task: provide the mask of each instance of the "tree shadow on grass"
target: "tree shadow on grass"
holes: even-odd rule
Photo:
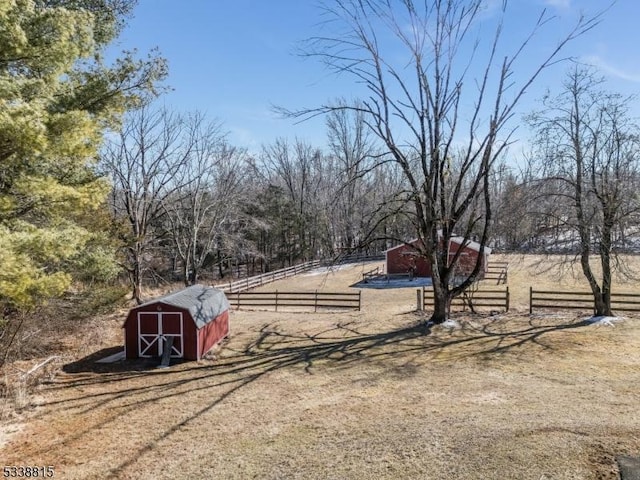
[[[103,420],[82,430],[66,434],[58,443],[63,444],[82,438],[144,406],[174,398],[178,399],[194,392],[211,391],[211,399],[199,409],[157,434],[141,447],[133,451],[107,474],[112,478],[118,478],[141,457],[154,451],[158,444],[185,427],[196,424],[199,418],[218,406],[235,393],[252,383],[276,371],[292,368],[311,373],[323,368],[345,367],[354,362],[390,362],[395,359],[406,361],[413,357],[437,359],[438,355],[446,352],[449,359],[477,356],[488,357],[518,352],[528,345],[547,350],[554,348],[551,337],[556,333],[587,326],[587,321],[564,321],[531,318],[526,322],[509,321],[502,318],[484,318],[471,322],[463,322],[460,329],[449,331],[440,326],[432,327],[420,322],[404,327],[382,332],[364,333],[356,323],[342,323],[320,332],[310,333],[290,333],[273,324],[263,324],[252,341],[238,347],[231,342],[224,351],[225,355],[205,364],[187,363],[165,370],[127,370],[118,365],[106,364],[107,371],[90,375],[73,375],[72,371],[87,372],[86,363],[89,357],[68,366],[69,377],[50,389],[70,389],[73,394],[63,399],[47,402],[49,409],[65,409],[73,406],[80,415],[104,408],[108,413]],[[86,393],[86,387],[96,387],[93,393]],[[144,382],[136,382],[134,378],[144,377]]]
[[[554,349],[553,345],[550,341],[549,334],[573,330],[593,324],[587,319],[576,320],[557,323],[544,317],[538,318],[534,317],[530,317],[528,322],[518,329],[504,329],[492,322],[483,326],[481,330],[483,334],[494,342],[494,345],[478,353],[484,356],[494,356],[497,354],[506,354],[531,344],[538,346],[545,350],[550,350]]]

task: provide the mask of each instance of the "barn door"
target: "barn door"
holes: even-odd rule
[[[157,357],[163,355],[163,349],[165,344],[164,339],[169,337],[173,337],[173,341],[171,349],[171,357],[178,358],[182,358],[184,351],[183,318],[182,313],[168,312],[138,312],[138,357]]]
[[[161,313],[161,329],[163,338],[173,337],[173,341],[170,356],[174,358],[182,358],[184,353],[183,320],[182,313],[172,313]],[[164,346],[164,342],[162,342],[160,354],[163,354],[162,350]]]

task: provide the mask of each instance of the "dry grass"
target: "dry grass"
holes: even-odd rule
[[[572,257],[568,258],[563,256],[513,255],[497,255],[490,258],[498,260],[504,260],[509,262],[509,281],[512,303],[519,311],[528,312],[529,290],[530,285],[539,290],[572,290],[589,292],[589,287],[581,271],[579,262]],[[640,292],[638,285],[638,279],[631,275],[625,275],[625,273],[640,272],[640,257],[634,256],[626,256],[619,259],[621,268],[616,269],[614,273],[614,291],[623,292]],[[594,274],[599,275],[600,270],[597,264],[593,264]]]
[[[124,304],[124,289],[117,287],[105,287],[69,294],[67,298],[52,301],[31,312],[12,319],[0,343],[0,349],[3,357],[0,366],[0,422],[18,418],[24,409],[31,407],[37,398],[40,385],[54,377],[61,367],[75,358],[93,353],[97,346],[120,343],[122,336],[119,328],[126,310],[124,306],[114,311],[114,305]]]
[[[438,326],[425,331],[415,309],[415,290],[363,290],[363,311],[335,313],[239,312],[232,313],[232,335],[228,343],[206,361],[184,363],[162,371],[134,362],[106,367],[93,361],[112,352],[118,344],[116,319],[106,324],[110,331],[86,343],[97,354],[65,364],[65,371],[44,385],[24,427],[8,438],[0,453],[6,464],[55,465],[57,478],[188,479],[194,478],[391,479],[403,478],[510,479],[616,479],[613,455],[640,453],[640,422],[637,387],[640,382],[640,326],[632,318],[611,328],[587,324],[576,314],[529,317],[519,312],[490,317],[458,315],[461,329],[451,330]],[[342,290],[357,281],[369,265],[321,275],[308,275],[263,287],[267,289]],[[509,284],[517,308],[526,308],[528,285],[558,284],[550,275],[531,278],[524,259],[512,262]]]

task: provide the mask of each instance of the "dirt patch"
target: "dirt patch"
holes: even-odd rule
[[[93,360],[111,353],[119,345],[107,343],[66,364],[62,372],[43,386],[25,427],[10,437],[0,452],[7,465],[54,465],[57,477],[77,479],[216,478],[387,478],[616,479],[615,456],[640,452],[640,418],[637,414],[637,386],[640,382],[640,325],[631,318],[612,326],[589,324],[582,315],[572,313],[533,317],[518,312],[494,316],[456,315],[459,328],[424,327],[424,318],[415,311],[415,289],[363,291],[363,311],[339,313],[231,312],[232,335],[227,344],[205,361],[180,363],[164,370],[137,363],[95,364]],[[345,290],[376,264],[295,278],[263,287],[267,289]],[[510,284],[512,291],[529,287]]]

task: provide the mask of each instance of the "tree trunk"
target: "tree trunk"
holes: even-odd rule
[[[219,250],[217,251],[218,261],[218,267],[219,275],[220,279],[224,278],[225,274],[224,276],[223,266],[224,262],[222,258],[222,256]]]
[[[595,316],[612,316],[610,304],[610,295],[606,293],[602,292],[596,296],[594,293],[594,297],[595,301],[594,304]]]
[[[614,215],[608,207],[608,205],[603,205],[604,217],[602,233],[602,237],[600,243],[600,255],[602,271],[601,303],[603,308],[602,315],[608,316],[612,316],[611,305],[612,276],[611,271],[612,232],[614,221]]]
[[[190,274],[189,269],[189,264],[184,258],[183,261],[183,267],[182,271],[183,277],[183,282],[186,288],[190,285],[189,282],[189,278]]]
[[[132,290],[132,299],[135,300],[138,305],[142,304],[141,291],[142,277],[141,270],[139,262],[134,262],[133,268],[130,272],[130,278]]]
[[[436,253],[431,255],[432,272],[432,276],[434,296],[434,311],[429,321],[435,324],[439,324],[444,322],[447,320],[450,310],[451,297],[447,283],[448,279],[442,276],[442,272],[440,271]]]
[[[446,292],[444,295],[437,295],[434,288],[434,310],[432,315],[429,320],[431,322],[435,324],[439,324],[444,323],[448,319],[450,308],[451,300]]]

